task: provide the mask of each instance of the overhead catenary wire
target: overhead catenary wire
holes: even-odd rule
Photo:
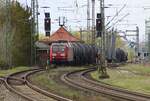
[[[112,24],[114,25],[110,26],[107,28],[105,29],[107,30],[113,27],[118,23],[122,21],[123,19],[129,15],[131,14],[129,13],[128,13],[122,17],[114,23]]]
[[[106,25],[107,26],[120,14],[118,13],[122,13],[121,12],[126,6],[126,4],[124,4],[122,8],[117,12],[116,13],[114,16]]]

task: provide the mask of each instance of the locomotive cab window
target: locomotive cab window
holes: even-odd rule
[[[52,51],[54,52],[58,52],[59,51],[59,47],[55,45],[54,47],[53,45]]]
[[[65,46],[59,46],[59,51],[64,52],[65,50]]]
[[[52,51],[55,52],[64,52],[65,50],[65,46],[61,45],[54,45]]]

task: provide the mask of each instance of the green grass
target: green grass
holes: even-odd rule
[[[150,74],[150,65],[138,64],[129,64],[127,65],[119,68],[127,69],[138,73]]]
[[[82,91],[75,89],[72,88],[66,85],[65,83],[59,81],[61,80],[57,79],[60,78],[60,75],[65,73],[65,72],[77,70],[82,69],[80,68],[57,68],[59,69],[48,70],[50,71],[39,73],[37,74],[32,76],[31,80],[37,85],[41,87],[43,88],[41,89],[49,90],[51,92],[55,93],[59,95],[64,96],[68,98],[73,99],[75,101],[111,101],[100,96],[92,94],[93,93],[86,93]]]
[[[150,76],[144,75],[137,75],[131,72],[129,72],[124,70],[120,70],[112,69],[114,70],[108,69],[110,70],[107,70],[110,77],[109,79],[99,79],[99,75],[97,71],[91,73],[91,76],[95,79],[99,81],[100,81],[116,86],[120,87],[134,91],[137,91],[138,92],[150,94]],[[122,68],[128,69],[135,72],[136,70],[136,72],[150,74],[150,68],[148,67],[147,67],[140,65],[128,65]]]
[[[21,66],[22,67],[17,67],[6,70],[0,70],[0,76],[6,76],[11,74],[17,72],[29,69],[29,67]]]

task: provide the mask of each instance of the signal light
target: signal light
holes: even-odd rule
[[[49,12],[45,12],[44,27],[45,29],[45,34],[46,36],[50,36],[51,25],[51,21],[50,14]]]
[[[102,35],[101,31],[97,31],[97,36],[95,37],[102,37]]]
[[[45,19],[45,31],[50,31],[51,29],[51,19],[49,18],[47,19]]]
[[[97,13],[97,18],[101,18],[101,13]]]
[[[96,29],[97,33],[96,32],[97,36],[97,37],[101,37],[102,35],[102,18],[101,13],[97,13],[96,25]]]
[[[96,29],[97,31],[101,31],[102,29],[102,23],[101,19],[96,19]]]
[[[45,13],[45,18],[50,18],[50,13]]]
[[[142,54],[138,52],[138,56],[140,56]]]
[[[144,53],[144,57],[148,56],[147,55],[147,53]]]
[[[50,32],[45,32],[46,34],[46,36],[50,36]]]

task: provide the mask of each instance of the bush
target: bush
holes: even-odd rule
[[[8,69],[9,66],[8,65],[4,60],[0,60],[0,69],[4,69],[2,70]]]

